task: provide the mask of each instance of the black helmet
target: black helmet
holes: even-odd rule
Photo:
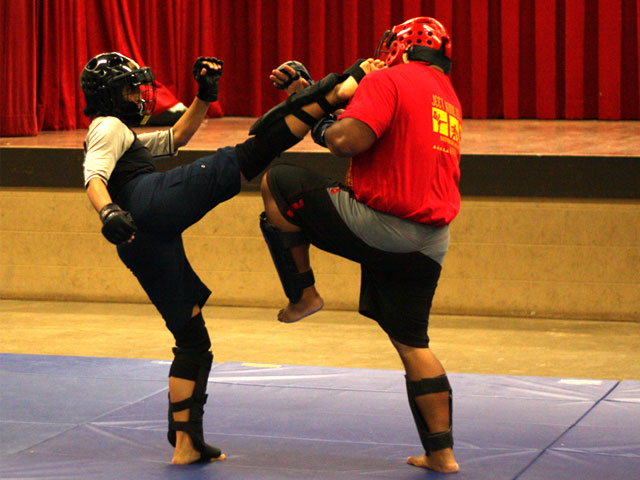
[[[129,126],[144,125],[151,115],[155,106],[156,93],[153,73],[149,67],[142,68],[133,60],[117,52],[98,54],[86,64],[81,74],[80,81],[87,105],[84,110],[85,115],[91,117],[100,115],[117,117]],[[132,100],[130,96],[139,94],[139,99]]]

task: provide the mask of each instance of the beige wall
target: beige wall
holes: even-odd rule
[[[640,321],[640,202],[634,201],[468,198],[463,200],[462,212],[452,225],[452,241],[432,310],[439,313],[624,320]],[[120,262],[114,247],[101,237],[99,220],[82,191],[49,189],[6,189],[0,189],[0,298],[134,302],[147,302],[146,297],[134,278]],[[285,300],[256,220],[261,209],[261,199],[256,193],[244,193],[218,207],[185,233],[186,249],[195,269],[213,292],[211,302],[218,305],[281,306]],[[318,287],[330,309],[356,309],[359,289],[359,267],[352,262],[312,249],[312,259]]]

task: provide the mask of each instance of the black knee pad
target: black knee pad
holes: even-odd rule
[[[251,137],[244,142],[235,146],[240,169],[246,180],[251,180],[266,168],[273,159],[302,140],[291,133],[283,118],[281,118],[272,124],[264,131],[257,133],[255,137]]]
[[[173,333],[176,340],[176,348],[173,349],[174,357],[170,370],[169,376],[191,380],[196,380],[202,368],[210,368],[212,361],[212,355],[209,351],[211,344],[209,336],[201,313],[191,318],[185,328]]]
[[[192,317],[185,327],[178,331],[172,332],[176,341],[176,347],[184,349],[190,349],[196,351],[207,351],[211,346],[211,344],[207,329],[201,312]]]
[[[172,403],[169,399],[167,439],[172,446],[176,447],[177,431],[184,431],[190,436],[193,446],[200,454],[199,461],[206,462],[219,457],[221,453],[220,449],[205,443],[203,433],[203,419],[204,409],[208,396],[206,392],[209,375],[213,360],[213,354],[209,351],[210,343],[202,317],[198,315],[191,320],[190,324],[176,335],[176,341],[177,347],[173,349],[174,357],[169,376],[190,380],[196,382],[191,397]],[[188,421],[175,421],[173,413],[189,410]]]
[[[453,446],[452,426],[452,390],[446,374],[431,378],[425,378],[418,381],[412,381],[407,378],[406,383],[409,403],[418,431],[423,446],[427,455],[432,451],[442,450]],[[449,428],[441,432],[430,432],[416,402],[416,397],[429,394],[440,393],[449,392]]]

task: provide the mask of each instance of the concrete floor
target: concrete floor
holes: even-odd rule
[[[640,323],[508,318],[469,317],[432,315],[430,329],[431,347],[449,372],[607,379],[640,379]],[[203,312],[210,332],[216,362],[243,362],[387,369],[402,369],[401,364],[387,337],[375,323],[353,312],[339,311],[322,311],[295,324],[287,325],[276,322],[276,309],[207,306]],[[118,304],[0,300],[0,351],[6,353],[170,359],[172,339],[154,308],[147,304]]]

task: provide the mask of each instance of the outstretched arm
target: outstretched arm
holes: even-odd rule
[[[210,102],[218,100],[218,82],[222,73],[223,63],[222,61],[212,57],[199,57],[196,61],[193,68],[193,74],[195,79],[198,83],[199,87],[197,96],[187,110],[180,118],[173,127],[173,135],[174,145],[176,149],[187,144],[198,129],[207,112]]]
[[[198,129],[206,115],[209,107],[209,102],[206,102],[196,97],[185,113],[180,118],[173,127],[173,134],[174,146],[177,149],[187,144]]]
[[[376,135],[370,127],[357,119],[347,118],[337,121],[337,114],[324,116],[312,129],[312,136],[315,142],[320,145],[328,148],[335,155],[342,157],[351,157],[369,149],[377,139]],[[359,65],[366,73],[385,68],[385,64],[379,60],[368,59]],[[344,94],[346,90],[352,96],[358,85],[354,86],[350,80],[340,87]]]

